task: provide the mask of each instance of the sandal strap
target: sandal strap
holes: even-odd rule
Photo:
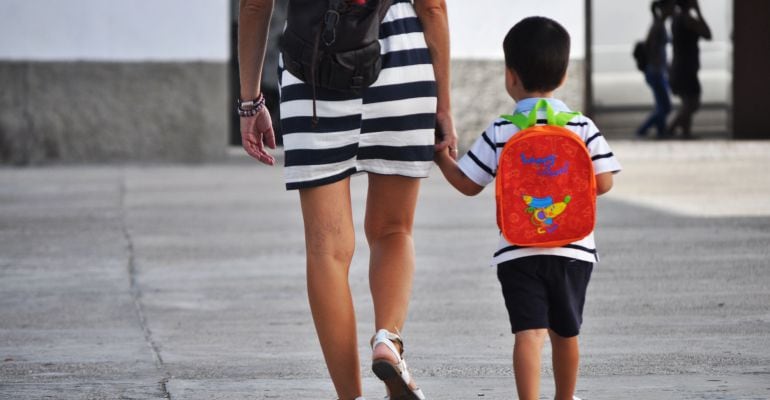
[[[400,364],[402,360],[401,355],[403,351],[403,342],[399,336],[390,332],[385,329],[379,329],[375,335],[372,340],[372,350],[379,344],[383,344],[387,346],[393,353],[396,357]],[[398,341],[402,345],[401,351],[395,346],[394,341]]]
[[[402,380],[408,384],[412,381],[406,362],[402,357],[403,349],[403,341],[400,336],[385,329],[379,329],[372,339],[372,350],[379,344],[383,344],[388,347],[396,357],[397,361],[397,367],[401,376]],[[400,350],[395,346],[394,341],[397,341],[402,345]]]

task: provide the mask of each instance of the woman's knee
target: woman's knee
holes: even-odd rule
[[[364,227],[367,239],[370,243],[381,238],[396,235],[406,235],[411,236],[413,226],[414,214],[420,182],[418,178],[410,178],[399,176],[387,176],[370,174],[366,212]]]
[[[350,263],[354,252],[355,244],[355,235],[350,202],[349,179],[335,183],[313,188],[300,190],[300,194],[305,232],[305,239],[308,262],[328,260],[338,262]]]
[[[412,237],[413,222],[411,218],[404,217],[400,218],[385,218],[381,215],[371,217],[367,215],[364,225],[365,234],[368,242],[372,243],[385,238],[396,236],[401,236]]]
[[[355,249],[355,234],[352,227],[339,221],[328,221],[326,222],[317,222],[306,225],[305,237],[307,257],[309,261],[330,261],[348,264],[351,262]]]

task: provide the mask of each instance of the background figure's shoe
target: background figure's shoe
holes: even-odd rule
[[[403,341],[399,336],[390,332],[385,329],[380,329],[372,339],[373,358],[372,365],[372,370],[377,377],[385,383],[389,393],[388,400],[425,400],[425,396],[420,389],[416,387],[410,375],[405,361],[401,355],[403,351]],[[397,348],[393,341],[399,342],[401,349]]]

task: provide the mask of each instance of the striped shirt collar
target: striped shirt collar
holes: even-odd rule
[[[527,114],[533,109],[535,105],[541,98],[527,98],[517,102],[516,107],[513,113],[520,113]],[[555,112],[571,112],[568,106],[563,102],[555,98],[544,98],[551,106]]]

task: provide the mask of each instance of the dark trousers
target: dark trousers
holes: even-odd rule
[[[666,119],[671,110],[671,102],[669,94],[669,87],[665,72],[652,69],[648,69],[645,73],[646,82],[652,89],[655,101],[655,108],[643,124],[638,128],[637,135],[642,136],[646,135],[648,129],[654,125],[657,130],[657,135],[660,137],[666,135]]]

